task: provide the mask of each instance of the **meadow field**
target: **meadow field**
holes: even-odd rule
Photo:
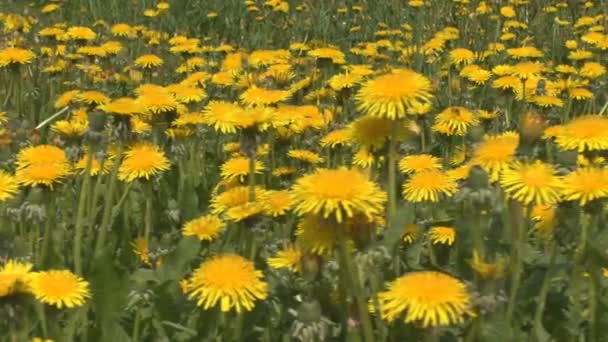
[[[608,0],[77,0],[0,0],[0,342],[258,341],[439,342],[463,341],[608,342]]]

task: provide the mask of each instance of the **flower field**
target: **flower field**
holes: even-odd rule
[[[0,342],[141,341],[463,341],[608,342],[608,1],[477,0],[0,0]]]

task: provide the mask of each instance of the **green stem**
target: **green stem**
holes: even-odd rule
[[[113,200],[117,179],[118,170],[120,165],[120,161],[124,148],[122,143],[118,143],[117,156],[112,167],[112,169],[109,180],[109,185],[105,193],[104,209],[103,214],[102,221],[99,232],[94,251],[95,258],[99,257],[101,254],[105,245],[105,238],[110,227],[110,223],[112,214]]]
[[[90,170],[91,170],[93,155],[92,151],[88,151],[84,177],[81,186],[78,205],[76,221],[75,225],[74,250],[73,248],[74,258],[75,270],[78,275],[82,275],[83,270],[82,267],[82,244],[83,228],[87,196],[89,192],[89,185],[91,177]]]
[[[45,265],[46,261],[50,244],[50,238],[51,240],[50,232],[52,231],[51,227],[54,223],[55,219],[55,210],[56,210],[54,198],[50,192],[46,194],[48,197],[47,212],[47,216],[44,228],[42,245],[39,256],[38,264],[42,269]]]
[[[534,315],[533,331],[538,341],[542,340],[543,333],[544,327],[543,329],[542,319],[546,303],[546,299],[550,289],[551,282],[555,269],[556,253],[556,247],[554,241],[550,241],[549,251],[550,255],[550,260],[549,265],[544,277],[540,293],[539,293],[536,307]]]
[[[255,173],[255,152],[253,152],[249,158],[249,175],[248,173],[249,179],[249,202],[254,202],[255,200],[255,188],[256,184]]]
[[[589,342],[596,342],[598,339],[598,328],[597,324],[598,320],[597,318],[598,310],[598,302],[600,301],[599,288],[600,286],[598,276],[595,271],[590,271],[589,296],[588,300],[589,319]]]
[[[146,203],[144,221],[145,232],[144,236],[148,242],[153,228],[152,226],[153,208],[153,192],[152,185],[151,181],[145,181],[144,188],[146,195]]]
[[[131,340],[134,341],[138,341],[139,339],[139,334],[141,322],[141,316],[139,308],[136,312],[135,319],[131,336],[132,336]]]
[[[515,201],[511,201],[509,207],[512,219],[511,222],[512,233],[511,248],[511,268],[512,274],[510,286],[510,293],[506,316],[507,322],[511,323],[515,307],[517,295],[521,281],[521,276],[523,263],[522,259],[523,247],[526,238],[525,234],[524,223],[522,219],[522,207],[520,203]]]
[[[346,237],[344,232],[340,232],[339,243],[339,248],[342,255],[344,265],[342,265],[346,271],[347,279],[353,292],[359,313],[359,318],[361,322],[363,337],[364,342],[371,342],[375,341],[372,325],[363,291],[360,283],[360,279],[358,267],[353,262],[352,256],[348,248]]]
[[[397,192],[396,177],[397,155],[397,125],[394,123],[391,136],[389,143],[388,160],[388,197],[389,202],[388,211],[389,227],[392,228],[397,209],[397,198],[396,194]]]

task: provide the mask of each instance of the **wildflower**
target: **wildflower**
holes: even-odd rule
[[[503,278],[505,275],[506,270],[505,259],[498,259],[493,263],[485,262],[476,250],[474,250],[472,260],[470,261],[470,265],[474,272],[484,279],[493,279],[495,280]]]
[[[524,204],[549,204],[558,202],[560,199],[560,193],[561,181],[552,165],[538,161],[528,164],[517,162],[512,163],[509,167],[504,170],[500,179],[500,184],[508,196]]]
[[[420,322],[424,328],[429,327],[462,323],[466,314],[471,315],[471,299],[464,283],[450,275],[433,271],[421,271],[406,274],[388,284],[388,289],[378,294],[381,316],[388,321],[392,323],[400,314],[405,313],[405,323]]]
[[[287,191],[283,190],[279,190],[275,191],[270,190],[266,192],[263,200],[264,202],[264,213],[269,216],[274,217],[285,215],[291,209],[292,205],[292,201],[291,194]]]
[[[578,152],[608,149],[608,119],[602,116],[594,115],[584,115],[576,118],[567,123],[555,134],[556,142],[561,149],[566,150],[578,150]]]
[[[213,257],[200,265],[188,280],[186,284],[189,299],[196,299],[197,305],[207,310],[219,304],[221,312],[227,312],[233,309],[238,313],[245,311],[251,311],[254,307],[256,301],[265,299],[268,295],[268,286],[262,279],[264,274],[255,268],[253,262],[238,255],[232,254],[226,254]]]
[[[325,160],[317,153],[311,151],[305,150],[295,149],[297,150],[290,150],[287,154],[289,157],[305,162],[312,164],[316,164],[321,163]]]
[[[391,120],[403,118],[411,108],[430,102],[432,98],[430,81],[422,75],[411,70],[405,69],[399,69],[387,74],[372,79],[364,83],[356,95],[356,99],[358,103],[358,108],[372,116],[387,118]]]
[[[430,241],[434,244],[441,244],[450,246],[454,243],[456,236],[456,231],[451,227],[441,226],[437,226],[431,228],[429,232],[429,237]]]
[[[604,198],[608,196],[608,170],[600,168],[589,167],[587,168],[581,168],[565,176],[564,177],[562,183],[562,193],[565,200],[574,200],[579,201],[582,206],[596,199]]]
[[[15,260],[8,260],[0,269],[0,298],[12,295],[12,294],[20,292],[25,292],[29,291],[30,278],[33,265],[29,263],[20,262]]]
[[[344,168],[338,169],[318,169],[313,173],[302,177],[298,179],[292,189],[295,212],[299,214],[319,214],[325,219],[332,217],[340,224],[344,218],[350,218],[357,214],[363,214],[369,219],[381,213],[387,198],[386,193],[380,190],[379,186],[357,171]]]
[[[194,236],[198,237],[202,241],[211,241],[215,239],[225,228],[225,224],[221,221],[219,217],[212,215],[205,215],[191,220],[185,223],[183,227],[182,232],[184,236]]]
[[[3,202],[15,196],[19,189],[19,183],[17,179],[13,176],[4,171],[0,170],[0,202]]]
[[[54,184],[58,182],[63,178],[70,174],[70,167],[69,162],[65,153],[62,149],[52,145],[39,145],[22,149],[17,156],[17,170],[15,176],[20,183],[28,186],[45,185],[52,189]]]
[[[224,179],[238,179],[242,182],[247,175],[249,174],[250,170],[250,165],[249,167],[250,160],[249,158],[241,157],[235,157],[225,162],[221,167],[221,174]],[[259,175],[264,169],[262,162],[258,161],[254,161],[254,172]]]
[[[399,163],[400,170],[404,173],[414,173],[427,170],[437,169],[441,169],[441,159],[428,154],[419,154],[417,155],[412,155],[404,157]]]
[[[497,181],[502,171],[507,168],[510,162],[514,160],[515,153],[519,144],[519,135],[514,132],[507,132],[496,136],[487,136],[476,148],[472,159],[473,163],[482,167],[489,175],[492,181]]]
[[[465,135],[469,127],[474,126],[479,124],[479,120],[475,117],[474,113],[463,107],[448,107],[435,117],[435,125],[433,126],[433,130],[449,135],[458,135],[460,136]]]
[[[290,244],[283,249],[279,251],[275,257],[267,259],[267,264],[271,267],[276,269],[285,268],[292,272],[298,272],[302,269],[300,264],[303,256],[301,252],[298,247]]]
[[[451,196],[457,191],[458,187],[456,181],[443,171],[432,169],[412,174],[403,187],[403,196],[407,201],[416,202],[423,202],[427,201],[434,202],[438,202],[441,196]]]
[[[86,299],[90,297],[89,287],[89,283],[78,276],[67,270],[51,270],[34,273],[30,283],[31,291],[39,302],[54,306],[60,309],[64,307],[70,308],[77,307],[84,305]]]
[[[170,164],[163,151],[159,150],[157,146],[141,143],[131,147],[126,153],[118,172],[118,179],[129,182],[142,178],[148,180],[162,171],[166,171],[170,168]]]

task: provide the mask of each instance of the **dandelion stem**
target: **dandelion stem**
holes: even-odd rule
[[[550,289],[551,282],[555,268],[556,254],[556,247],[554,241],[550,241],[549,251],[550,255],[550,260],[549,265],[544,277],[540,293],[539,293],[536,307],[534,315],[533,327],[533,331],[539,341],[542,340],[543,327],[542,320],[546,302],[546,299]]]
[[[510,201],[508,208],[511,218],[511,232],[512,236],[511,245],[511,272],[512,274],[510,286],[510,293],[506,316],[507,322],[511,323],[515,307],[517,295],[521,281],[522,265],[522,257],[524,241],[525,238],[524,225],[522,214],[522,207],[520,203],[516,201]]]
[[[388,188],[389,204],[388,211],[389,227],[393,227],[394,218],[396,214],[397,208],[396,188],[397,188],[396,182],[397,146],[397,125],[393,125],[391,137],[389,142],[388,161]]]
[[[117,159],[114,163],[112,169],[109,180],[109,185],[105,193],[104,209],[103,213],[102,222],[99,230],[99,234],[95,245],[94,254],[95,258],[100,256],[104,247],[105,242],[105,238],[110,227],[112,208],[113,196],[115,189],[117,180],[117,176],[120,163],[120,158],[122,155],[124,147],[121,142],[118,145],[116,156],[117,154]]]
[[[51,236],[50,237],[51,227],[55,220],[55,210],[56,210],[54,198],[49,191],[47,193],[48,198],[47,211],[47,215],[45,224],[44,228],[42,245],[39,256],[38,264],[40,267],[44,267],[47,259]]]
[[[146,241],[149,241],[150,235],[152,231],[152,227],[153,199],[153,192],[152,185],[151,181],[145,181],[144,187],[144,191],[146,194],[146,203],[144,221],[145,232],[144,235]]]
[[[255,175],[255,152],[253,152],[249,158],[249,202],[254,202],[255,200],[255,188],[256,184]]]
[[[73,248],[74,258],[75,270],[78,275],[82,275],[82,244],[83,228],[86,204],[87,204],[87,196],[89,192],[89,185],[91,177],[90,171],[92,164],[93,154],[90,150],[87,154],[87,158],[84,176],[81,185],[75,226],[74,249]]]
[[[363,291],[360,282],[359,270],[353,262],[352,256],[348,248],[345,234],[342,231],[339,238],[339,248],[342,255],[343,262],[343,266],[346,272],[347,279],[353,292],[359,313],[359,318],[361,323],[363,336],[363,341],[367,342],[371,342],[375,341],[373,332],[372,325],[367,306],[367,302],[364,297]]]

